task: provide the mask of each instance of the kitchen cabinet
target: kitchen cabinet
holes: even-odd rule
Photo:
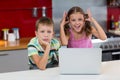
[[[19,50],[10,50],[6,51],[8,50],[4,51],[0,51],[0,73],[5,72],[20,71],[24,70],[28,70],[29,69],[28,60],[27,53],[27,49],[21,49]]]

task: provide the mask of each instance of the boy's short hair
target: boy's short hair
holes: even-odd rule
[[[54,26],[54,24],[53,20],[47,17],[42,17],[36,21],[36,32],[38,29],[39,24],[47,25],[50,26]]]

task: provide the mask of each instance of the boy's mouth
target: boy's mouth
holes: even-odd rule
[[[45,41],[49,41],[49,39],[42,39]]]

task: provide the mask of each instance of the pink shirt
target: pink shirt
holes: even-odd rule
[[[81,38],[77,40],[75,40],[72,30],[70,30],[70,37],[68,41],[68,46],[66,47],[71,48],[92,48],[93,47],[91,39],[91,37],[87,37],[84,32],[83,35],[85,35]]]

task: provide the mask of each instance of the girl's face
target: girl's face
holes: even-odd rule
[[[71,14],[69,18],[70,25],[72,29],[76,32],[80,32],[82,29],[85,23],[84,21],[84,17],[83,14],[79,13],[81,12],[78,12]]]
[[[40,39],[47,42],[50,42],[53,37],[54,31],[53,30],[53,26],[51,25],[48,26],[48,25],[39,24],[38,29],[39,30],[35,32],[36,36],[37,36],[38,40]]]

